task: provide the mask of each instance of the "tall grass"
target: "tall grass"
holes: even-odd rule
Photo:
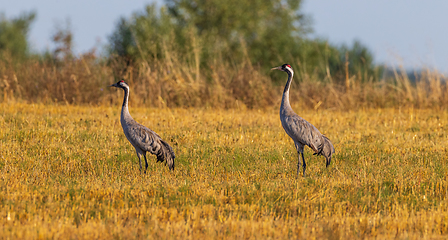
[[[135,64],[127,65],[120,59],[105,59],[97,57],[92,52],[72,59],[56,60],[30,60],[16,64],[11,61],[3,61],[0,65],[0,96],[3,101],[14,100],[32,103],[60,103],[100,105],[121,102],[121,93],[109,90],[107,86],[124,77],[131,87],[131,102],[150,107],[207,107],[230,108],[240,107],[257,108],[265,108],[277,103],[281,97],[283,86],[286,80],[286,75],[260,68],[247,61],[237,65],[222,61],[218,58],[205,69],[199,68],[198,57],[188,60],[176,58],[175,54],[165,53],[166,58],[159,60],[143,61]],[[315,75],[304,72],[296,76],[295,82],[292,86],[291,97],[305,108],[315,109],[320,108],[352,109],[370,107],[397,107],[410,106],[418,108],[439,107],[447,106],[448,101],[446,77],[434,71],[425,70],[420,74],[415,82],[410,81],[405,71],[395,71],[395,75],[378,81],[360,81],[362,72],[351,76],[347,75],[345,81],[333,82],[330,71],[325,79],[321,79]]]

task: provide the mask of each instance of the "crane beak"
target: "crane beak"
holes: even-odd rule
[[[280,65],[279,67],[276,67],[270,69],[272,70],[282,70]]]
[[[116,87],[116,84],[111,84],[113,85],[109,85],[108,87]]]

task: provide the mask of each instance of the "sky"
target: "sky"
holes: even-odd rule
[[[309,1],[305,0],[303,4],[304,13],[308,13],[314,21],[313,26],[315,30],[314,36],[318,36],[327,39],[330,43],[343,44],[352,44],[355,39],[359,40],[372,51],[377,63],[384,63],[388,65],[401,65],[409,69],[414,69],[423,67],[438,70],[444,73],[448,73],[448,1],[442,1],[430,0],[426,1],[416,0],[377,0],[373,1],[345,0],[332,1],[328,0],[317,0]]]
[[[448,73],[448,15],[446,11],[448,7],[448,1],[434,0],[423,1],[419,0],[372,0],[368,1],[350,0],[303,0],[302,12],[311,18],[314,31],[311,36],[323,38],[334,44],[342,44],[351,45],[355,39],[360,41],[372,51],[376,63],[391,65],[401,65],[408,69],[414,69],[425,67]],[[65,26],[69,20],[74,36],[74,51],[78,54],[96,47],[100,50],[102,45],[107,44],[108,37],[113,31],[116,23],[120,17],[130,17],[135,11],[143,11],[144,6],[154,2],[160,7],[164,0],[151,1],[147,0],[79,0],[75,1],[59,0],[0,0],[0,10],[8,19],[19,16],[20,13],[33,10],[37,12],[37,17],[31,28],[29,39],[35,51],[42,51],[54,47],[51,41],[51,36],[56,32],[56,26]]]

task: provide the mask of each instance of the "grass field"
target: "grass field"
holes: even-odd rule
[[[137,157],[132,146],[126,140],[119,123],[120,105],[109,107],[85,107],[65,105],[43,105],[0,102],[0,238],[23,239],[48,238],[71,239],[125,239],[138,238],[161,239],[202,239],[209,238],[254,239],[266,238],[277,239],[346,239],[393,238],[402,239],[443,238],[448,235],[448,133],[448,112],[437,110],[397,109],[368,109],[352,111],[318,110],[302,110],[293,106],[297,113],[312,123],[332,140],[337,151],[329,168],[325,168],[324,158],[312,156],[309,147],[304,151],[308,166],[306,178],[296,176],[297,155],[292,141],[284,132],[279,121],[278,106],[266,110],[162,109],[135,108],[131,103],[130,112],[136,120],[156,131],[173,146],[176,153],[176,168],[173,172],[150,156],[148,174],[144,175],[139,172]]]

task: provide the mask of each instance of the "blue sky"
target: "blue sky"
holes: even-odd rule
[[[304,12],[310,14],[314,20],[315,35],[323,37],[333,43],[352,43],[354,39],[358,39],[367,46],[373,52],[377,62],[397,65],[401,64],[408,68],[427,67],[448,73],[448,1],[440,1],[430,0],[426,1],[408,0],[380,0],[370,1],[348,0],[328,1],[322,0],[304,1]]]
[[[304,0],[302,11],[312,18],[314,31],[312,35],[324,38],[334,44],[351,44],[356,38],[366,45],[373,53],[377,63],[384,63],[390,65],[403,65],[408,69],[426,67],[448,73],[448,15],[446,11],[448,7],[448,1],[438,1],[396,0],[392,1],[382,0],[371,1],[345,0],[332,1],[328,0]],[[112,0],[81,0],[75,1],[53,0],[0,0],[0,11],[9,18],[18,16],[21,12],[33,10],[37,11],[37,18],[32,27],[29,38],[35,50],[42,50],[53,47],[50,37],[55,31],[57,25],[63,26],[69,18],[74,35],[74,49],[76,53],[84,52],[107,43],[107,36],[111,34],[117,21],[120,16],[130,17],[133,12],[142,10],[145,5],[155,2],[160,6],[163,1],[130,0],[126,1]]]

